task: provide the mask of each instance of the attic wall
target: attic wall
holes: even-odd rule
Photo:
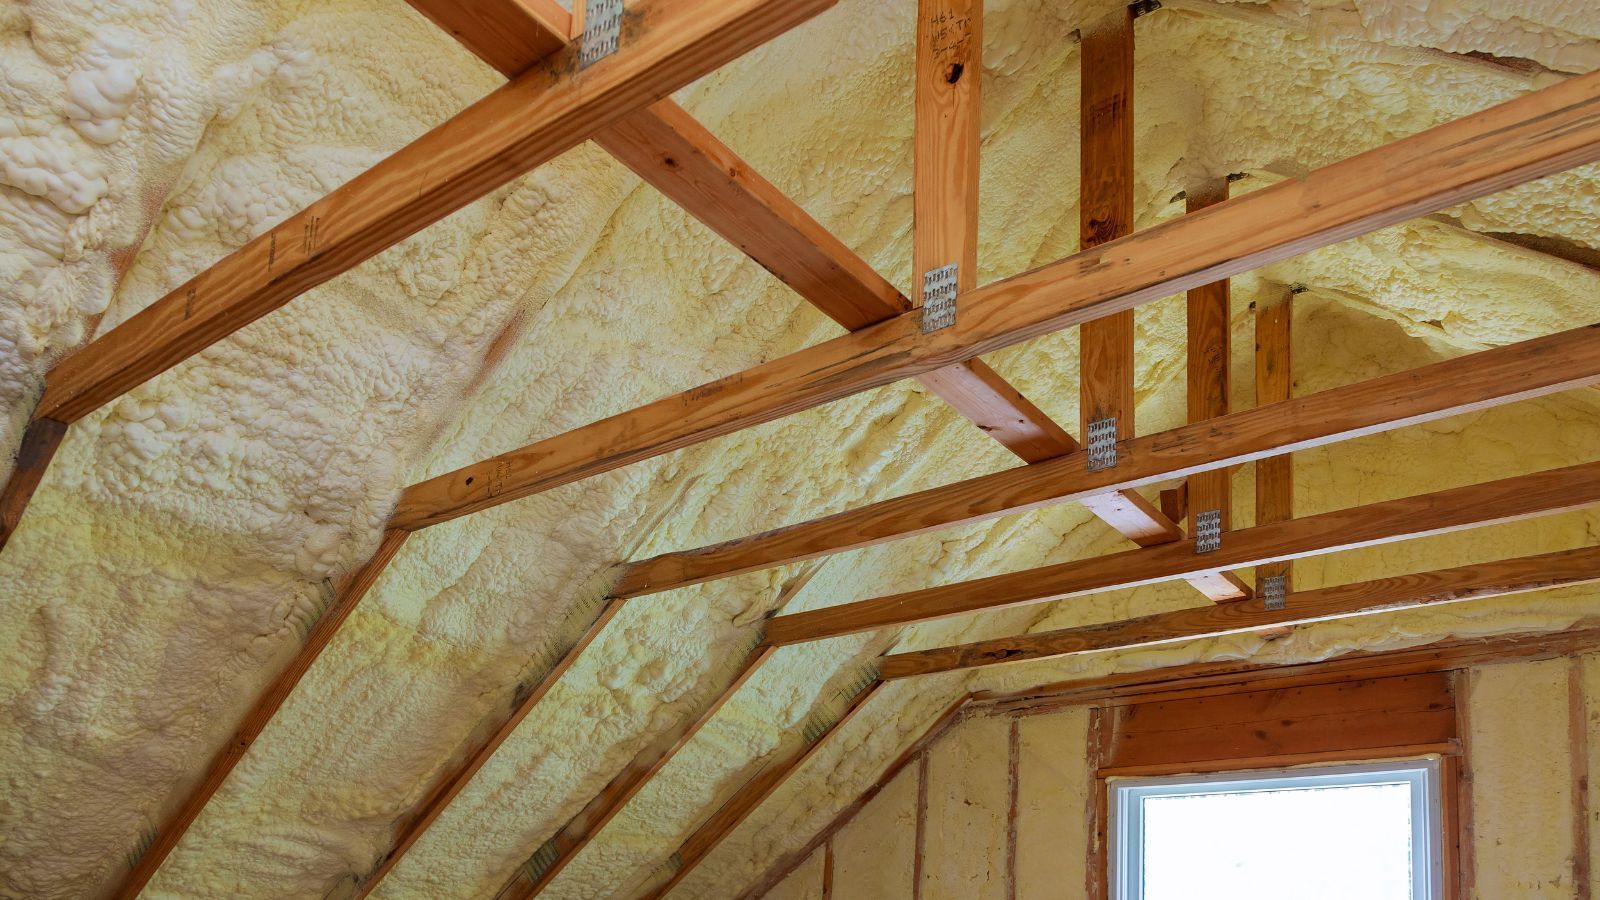
[[[1077,897],[1085,894],[1093,778],[1088,758],[1090,717],[1088,706],[1026,716],[979,714],[951,728],[928,747],[925,758],[908,764],[887,787],[861,809],[831,839],[832,874],[827,873],[828,849],[820,848],[764,896],[786,900],[891,900],[914,897],[931,900]],[[1467,670],[1465,695],[1467,760],[1471,775],[1471,897],[1552,900],[1586,897],[1586,878],[1600,857],[1590,824],[1600,809],[1586,773],[1600,763],[1600,742],[1588,739],[1600,717],[1600,655],[1486,665]],[[918,841],[919,796],[922,832],[919,866]],[[920,868],[920,893],[911,887]]]

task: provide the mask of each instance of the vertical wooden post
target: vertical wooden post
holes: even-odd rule
[[[1080,245],[1085,250],[1133,232],[1133,12],[1125,7],[1104,19],[1083,35],[1081,69]],[[1115,417],[1119,441],[1134,437],[1134,323],[1131,309],[1086,323],[1080,327],[1080,436],[1088,436],[1090,422]]]
[[[1256,305],[1255,371],[1256,403],[1260,405],[1288,400],[1292,394],[1291,350],[1292,322],[1291,293],[1286,287],[1278,295],[1258,301]],[[1291,454],[1286,453],[1255,461],[1256,525],[1262,525],[1287,521],[1293,518],[1293,475]],[[1256,582],[1259,589],[1266,577],[1283,576],[1285,593],[1292,590],[1292,563],[1287,561],[1257,566]]]
[[[1229,412],[1231,332],[1230,321],[1230,282],[1226,279],[1190,290],[1187,295],[1187,413],[1189,422],[1197,422],[1225,415]],[[1223,531],[1231,528],[1230,470],[1224,468],[1194,474],[1187,479],[1187,507],[1190,535],[1197,534],[1196,518],[1211,511],[1219,512]],[[1191,187],[1186,194],[1186,211],[1191,214],[1228,199],[1227,178],[1215,178]]]
[[[953,263],[958,265],[957,291],[969,290],[976,285],[976,261],[981,103],[982,0],[918,0],[915,102],[913,275],[915,292],[920,305],[922,273]]]

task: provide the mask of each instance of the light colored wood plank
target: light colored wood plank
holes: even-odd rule
[[[615,589],[617,596],[634,597],[965,524],[1079,498],[1090,492],[1154,484],[1189,473],[1377,433],[1600,382],[1600,327],[1591,326],[1481,352],[1279,403],[1243,410],[1209,422],[1187,425],[1126,443],[1119,467],[1095,473],[1086,472],[1083,454],[1004,471],[888,500],[831,516],[711,546],[661,555],[627,565]]]
[[[1600,503],[1600,463],[1589,463],[1318,514],[1285,522],[1229,532],[1217,551],[1197,555],[1190,540],[935,587],[777,617],[768,622],[767,640],[779,646],[963,614],[1126,588],[1184,577],[1195,572],[1230,568],[1362,547],[1545,515]]]
[[[538,681],[514,697],[511,710],[488,735],[438,778],[428,792],[395,826],[390,848],[358,883],[353,896],[362,899],[371,893],[515,730],[533,708],[566,673],[621,609],[622,601],[611,599],[604,603],[597,618],[583,634]]]
[[[573,32],[573,16],[553,0],[408,0],[411,6],[453,37],[482,60],[509,77],[519,74],[541,60],[561,50]],[[586,0],[574,0],[581,7]]]
[[[1255,312],[1255,386],[1257,406],[1288,401],[1292,395],[1292,294],[1285,288],[1279,295],[1258,301]],[[1291,453],[1257,460],[1255,464],[1255,520],[1258,525],[1282,522],[1293,518],[1293,470]],[[1256,582],[1259,586],[1265,577],[1282,576],[1285,580],[1285,591],[1293,590],[1291,561],[1262,565],[1256,569]]]
[[[668,879],[642,896],[647,900],[658,900],[669,893],[736,827],[811,757],[813,753],[857,715],[882,686],[882,681],[873,680],[851,697],[843,713],[814,740],[788,756],[773,762],[747,782],[692,834],[685,840],[674,855],[677,865]]]
[[[126,873],[111,895],[123,900],[136,898],[240,760],[241,760],[347,618],[409,536],[405,530],[388,530],[373,557],[361,568],[332,586],[329,602],[307,636],[302,648],[264,689],[226,743],[215,754],[199,780],[157,830],[152,844]]]
[[[1287,609],[1267,611],[1259,600],[1214,607],[1196,607],[1114,622],[986,641],[955,647],[886,656],[882,671],[886,679],[953,670],[1206,638],[1276,626],[1307,624],[1325,620],[1534,591],[1600,580],[1600,548],[1583,548],[1291,593]]]
[[[1600,159],[1600,73],[1593,72],[1281,183],[1113,241],[1054,264],[966,293],[956,325],[923,336],[915,311],[883,323],[414,485],[403,493],[392,524],[413,530],[480,510],[945,366],[1364,233],[1547,174]]]

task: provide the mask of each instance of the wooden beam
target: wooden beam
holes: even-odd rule
[[[136,898],[229,774],[246,753],[352,611],[408,537],[409,531],[391,530],[386,532],[374,556],[362,567],[331,586],[328,604],[312,627],[300,651],[281,670],[258,697],[233,734],[214,755],[203,775],[156,831],[153,843],[135,862],[111,895],[119,900]]]
[[[747,655],[733,678],[701,713],[671,734],[653,742],[638,753],[633,761],[613,778],[585,807],[533,853],[529,860],[515,872],[496,896],[498,900],[528,900],[550,885],[560,873],[660,770],[695,737],[698,733],[771,656],[775,648],[759,643]],[[822,566],[820,562],[804,567],[786,582],[772,605],[772,610],[781,611],[809,583]]]
[[[692,834],[683,842],[671,858],[674,867],[668,879],[643,895],[643,900],[658,900],[669,893],[736,827],[811,757],[816,750],[854,718],[884,683],[875,678],[850,696],[843,713],[799,750],[766,766],[744,785]]]
[[[548,692],[566,673],[621,609],[622,601],[609,598],[603,605],[597,618],[582,635],[538,681],[515,693],[509,714],[488,734],[453,766],[440,775],[424,797],[395,824],[390,848],[367,874],[358,881],[353,897],[364,898],[370,894],[507,739]]]
[[[573,29],[573,15],[553,0],[408,0],[411,6],[453,37],[482,60],[509,77],[519,74],[545,58],[563,49]],[[585,0],[575,0],[581,6]]]
[[[50,372],[32,419],[70,423],[317,286],[572,147],[629,112],[653,102],[831,6],[834,0],[639,0],[630,5],[627,33],[618,52],[580,70],[577,47],[569,48],[524,73],[318,201],[290,217],[100,337],[58,362]],[[0,508],[18,516],[36,476],[10,482],[0,497]]]
[[[1136,13],[1129,6],[1108,14],[1081,39],[1080,153],[1080,248],[1086,250],[1133,233],[1133,21]],[[1134,364],[1134,325],[1131,307],[1083,324],[1080,328],[1080,434],[1087,434],[1088,422],[1115,417],[1119,441],[1135,435]],[[1182,538],[1182,531],[1164,513],[1140,495],[1130,491],[1088,499],[1086,507],[1143,547]],[[1198,590],[1215,600],[1235,599],[1246,594],[1230,578],[1218,572],[1195,581]]]
[[[1231,310],[1230,282],[1226,279],[1190,289],[1187,296],[1187,411],[1189,423],[1200,422],[1227,415],[1230,406]],[[1232,528],[1231,511],[1230,469],[1220,468],[1192,475],[1187,479],[1188,533],[1197,534],[1196,517],[1211,511],[1219,512],[1224,532]],[[1228,199],[1227,178],[1215,178],[1191,187],[1186,193],[1187,213],[1194,214]]]
[[[668,553],[627,565],[614,588],[615,596],[636,597],[1077,499],[1092,492],[1148,486],[1192,473],[1373,434],[1600,382],[1600,326],[1589,326],[1251,409],[1126,442],[1117,468],[1088,473],[1083,454],[1004,471],[887,500],[842,513],[711,546]]]
[[[772,865],[756,883],[740,895],[741,900],[760,900],[810,857],[815,850],[826,843],[905,769],[914,760],[952,725],[971,700],[971,694],[963,694],[941,712],[923,733],[895,758],[874,783],[845,807],[809,842],[800,849],[783,857]]]
[[[1591,73],[1320,169],[1094,248],[1060,262],[966,293],[955,325],[923,335],[916,311],[675,395],[413,485],[403,493],[391,524],[410,529],[425,527],[804,410],[906,377],[913,377],[1082,322],[1299,254],[1563,169],[1600,159],[1600,73]]]
[[[1257,301],[1255,312],[1255,380],[1256,402],[1258,406],[1288,401],[1292,395],[1291,339],[1292,335],[1292,293],[1286,288],[1277,295]],[[1293,471],[1291,454],[1283,454],[1255,461],[1255,520],[1257,525],[1275,524],[1293,519]],[[1292,562],[1284,561],[1256,567],[1256,582],[1259,587],[1267,577],[1283,577],[1285,593],[1292,590]]]
[[[768,622],[767,640],[779,646],[969,613],[1133,587],[1187,576],[1196,572],[1244,566],[1346,550],[1545,515],[1600,503],[1600,463],[1590,463],[1339,510],[1290,521],[1229,532],[1216,552],[1197,553],[1192,540],[994,576],[777,617]]]
[[[1600,547],[1589,547],[1291,593],[1285,609],[1267,610],[1259,598],[1244,603],[1185,609],[1119,621],[979,642],[954,647],[886,656],[882,671],[886,680],[917,675],[1118,649],[1129,649],[1229,635],[1270,627],[1308,624],[1327,620],[1515,594],[1600,580]]]
[[[568,822],[521,866],[497,895],[498,900],[529,900],[550,885],[560,873],[676,754],[685,747],[771,656],[775,648],[762,643],[749,653],[734,678],[697,717],[686,723],[675,733],[646,747]]]
[[[1134,38],[1132,9],[1121,7],[1084,32],[1081,45],[1080,138],[1080,247],[1085,251],[1133,233],[1133,185],[1134,173],[1133,118]],[[1118,440],[1134,438],[1134,327],[1131,307],[1088,322],[1080,326],[1080,434],[1088,435],[1091,422],[1115,418]]]

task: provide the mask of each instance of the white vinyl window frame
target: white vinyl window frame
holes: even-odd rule
[[[1443,814],[1440,784],[1440,759],[1432,757],[1414,760],[1208,774],[1134,778],[1114,777],[1108,779],[1110,896],[1116,900],[1143,900],[1144,841],[1143,802],[1147,798],[1349,786],[1407,784],[1411,786],[1412,864],[1413,900],[1444,900],[1443,875]]]

